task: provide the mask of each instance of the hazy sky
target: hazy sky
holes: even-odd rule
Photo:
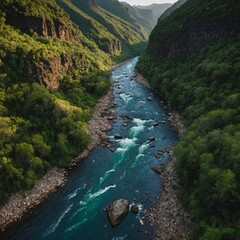
[[[132,5],[149,5],[153,3],[174,3],[178,0],[119,0],[125,2],[126,2]]]

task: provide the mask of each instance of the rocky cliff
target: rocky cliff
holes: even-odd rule
[[[20,31],[31,35],[36,32],[39,36],[48,37],[56,37],[62,40],[71,41],[75,40],[77,33],[72,24],[69,20],[68,16],[57,7],[57,5],[52,5],[49,3],[48,11],[56,14],[50,15],[43,12],[34,12],[38,6],[33,5],[35,2],[31,2],[32,6],[25,6],[23,3],[16,1],[15,5],[8,2],[4,1],[2,7],[5,14],[6,23],[16,28],[20,29]]]
[[[203,22],[193,22],[188,24],[185,28],[185,32],[178,37],[172,36],[171,38],[165,39],[164,36],[154,35],[151,36],[149,41],[148,52],[154,55],[159,57],[178,58],[184,58],[192,54],[206,44],[214,42],[221,39],[223,40],[231,38],[237,35],[239,31],[240,27],[240,17],[236,16],[235,17],[231,17],[223,21]]]
[[[48,37],[57,37],[62,40],[70,41],[74,41],[75,38],[76,40],[76,35],[68,27],[63,24],[58,20],[54,20],[52,21],[39,17],[32,17],[18,16],[9,14],[6,19],[6,23],[20,29],[21,31],[26,33],[29,34],[33,34],[33,32],[37,33],[39,36]]]
[[[193,13],[189,14],[190,11],[194,12],[191,4],[195,1],[188,1],[182,6],[180,11],[173,12],[171,15],[162,20],[160,19],[157,26],[155,28],[150,37],[147,51],[152,55],[161,58],[177,58],[179,59],[188,57],[203,46],[207,44],[221,40],[225,40],[234,37],[239,33],[240,27],[240,17],[236,10],[234,10],[234,4],[232,4],[232,9],[226,9],[233,12],[232,14],[224,15],[224,5],[216,7],[212,6],[212,10],[210,7],[206,8],[206,16],[201,17],[199,14],[200,10],[196,15]]]
[[[107,53],[113,54],[114,53],[123,51],[122,50],[122,46],[120,41],[118,40],[107,40],[102,44],[104,45],[100,46],[100,49]]]
[[[26,61],[26,67],[25,76],[27,81],[32,82],[39,82],[43,85],[48,87],[52,89],[58,89],[63,79],[68,71],[72,69],[85,69],[86,63],[81,55],[82,54],[73,54],[75,55],[67,54],[61,54],[60,56],[56,56],[52,58],[48,59],[43,62],[37,64],[31,61]]]

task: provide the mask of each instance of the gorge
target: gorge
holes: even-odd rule
[[[2,239],[55,239],[59,238],[66,239],[108,239],[153,239],[153,230],[144,219],[144,227],[139,222],[144,216],[145,210],[154,205],[161,190],[159,176],[151,168],[165,163],[169,157],[168,153],[164,153],[160,159],[153,156],[157,150],[176,143],[179,139],[177,134],[172,128],[168,120],[169,115],[164,104],[159,104],[158,98],[153,96],[151,91],[134,80],[135,73],[134,68],[138,58],[135,58],[112,71],[112,80],[115,86],[113,91],[115,108],[110,108],[108,112],[115,111],[116,117],[113,123],[113,128],[107,133],[112,142],[114,150],[99,146],[94,149],[87,158],[82,161],[80,165],[70,172],[68,181],[65,186],[52,195],[39,207],[34,210],[19,224],[0,235]],[[140,209],[138,214],[129,213],[121,225],[113,230],[107,219],[107,215],[103,210],[113,201],[122,197],[127,199],[132,203],[136,203]],[[119,140],[113,139],[116,132],[125,138]],[[151,136],[156,136],[154,141],[148,140]],[[147,100],[149,96],[152,96],[152,101]]]
[[[22,221],[4,229],[8,225],[3,225],[0,239],[141,239],[240,240],[239,224],[240,178],[239,118],[240,90],[239,78],[240,60],[240,3],[234,0],[180,0],[173,4],[142,6],[134,6],[115,0],[2,0],[0,9],[0,204],[3,210],[9,199],[17,193],[21,195],[23,200],[16,204],[19,209],[24,204],[32,212],[24,216]],[[129,212],[121,224],[113,229],[107,219],[107,208],[114,200],[125,198],[135,206],[135,213]],[[46,201],[39,200],[34,204],[27,202],[29,191],[38,185],[45,197],[50,193]],[[184,124],[186,131],[176,131],[174,118],[180,124],[179,117]],[[6,221],[5,216],[0,214],[0,225]],[[48,185],[45,192],[41,181]],[[55,192],[56,186],[64,185]],[[175,111],[181,116],[176,118]]]

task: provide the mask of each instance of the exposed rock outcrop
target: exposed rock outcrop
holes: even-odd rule
[[[11,14],[11,12],[9,12],[6,17],[6,23],[20,29],[23,32],[28,34],[32,34],[34,32],[38,34],[39,36],[50,37],[56,37],[62,40],[71,41],[77,40],[76,39],[76,35],[71,31],[69,27],[64,25],[58,20],[54,20],[50,21],[40,17],[32,16],[27,17],[19,14],[17,16],[16,13]]]
[[[121,52],[122,50],[121,42],[118,40],[110,40],[106,41],[101,47],[100,45],[101,50],[102,50],[107,53],[110,53]]]
[[[121,223],[121,222],[127,214],[129,210],[129,205],[128,201],[123,199],[119,199],[112,203],[109,208],[108,215],[111,225],[114,227]]]
[[[209,43],[215,42],[221,39],[227,39],[232,38],[236,36],[240,30],[240,16],[233,16],[229,18],[224,20],[217,20],[210,22],[198,21],[194,22],[190,22],[185,28],[184,32],[177,37],[175,35],[167,38],[166,37],[153,32],[153,33],[150,37],[147,51],[151,54],[160,58],[185,58],[193,54],[197,50],[203,46]]]
[[[25,67],[26,65],[25,78],[30,82],[39,82],[44,85],[49,87],[52,89],[57,89],[59,86],[65,74],[69,69],[73,67],[76,68],[81,69],[85,67],[85,61],[83,60],[81,55],[77,56],[76,53],[74,57],[71,55],[63,55],[62,53],[61,57],[57,56],[48,60],[44,62],[35,63],[31,60],[26,62]]]

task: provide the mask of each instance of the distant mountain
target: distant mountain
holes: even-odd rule
[[[75,0],[56,0],[57,4],[63,8],[69,15],[72,21],[79,26],[84,35],[96,42],[99,48],[106,52],[110,52],[114,53],[122,51],[122,54],[127,57],[140,54],[144,50],[149,33],[144,27],[140,25],[137,21],[129,12],[124,5],[116,0],[107,1],[99,0],[87,0],[83,1]]]
[[[152,12],[156,22],[157,23],[158,18],[168,9],[173,5],[169,3],[165,3],[167,4],[153,4],[146,6],[141,6],[139,5],[135,6],[136,8],[141,9],[146,9],[144,10],[150,9]]]
[[[187,0],[179,0],[170,7],[161,15],[160,20],[161,20],[168,16],[174,11],[184,4]]]
[[[156,24],[155,19],[151,10],[147,9],[139,9],[126,3],[122,2],[122,3],[125,7],[127,10],[136,21],[150,34],[150,33]]]

